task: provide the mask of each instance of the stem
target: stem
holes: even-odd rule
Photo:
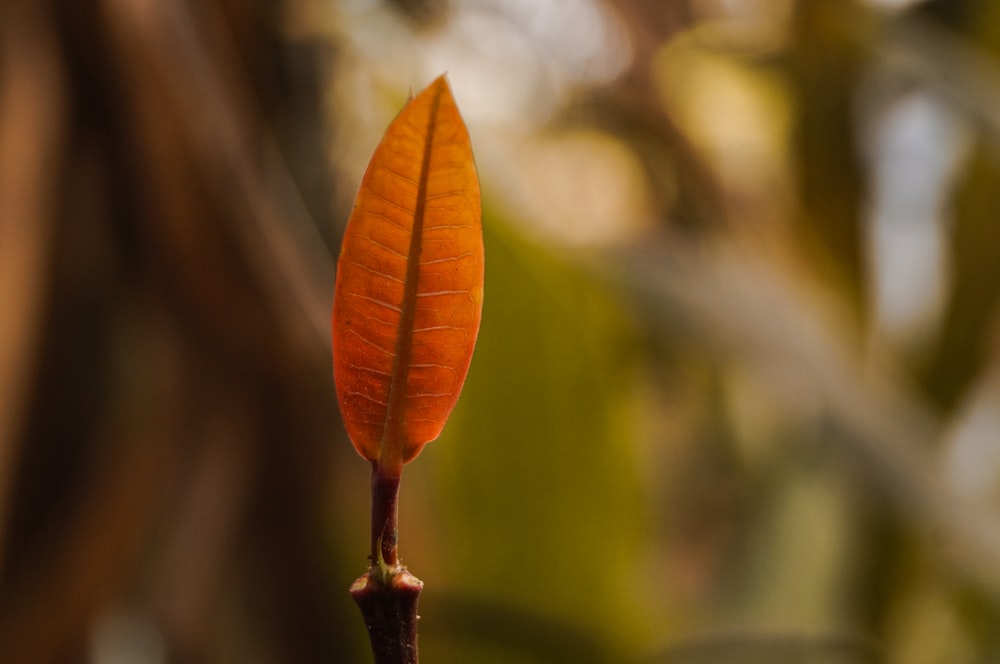
[[[417,602],[423,583],[398,562],[397,541],[397,502],[400,474],[381,472],[377,463],[373,463],[372,492],[371,552],[368,571],[351,586],[350,592],[361,611],[369,633],[375,664],[418,664],[417,635]]]
[[[372,467],[371,559],[373,563],[383,563],[390,566],[398,564],[397,539],[398,541],[397,520],[398,511],[397,501],[400,479],[399,475],[384,474],[380,472],[378,464],[373,462]]]

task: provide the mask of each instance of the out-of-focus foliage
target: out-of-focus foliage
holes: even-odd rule
[[[572,661],[593,661],[617,651],[619,639],[634,635],[643,618],[634,596],[645,591],[635,571],[640,525],[646,520],[638,490],[634,445],[637,427],[631,405],[635,337],[611,295],[592,280],[497,229],[486,237],[489,255],[489,313],[477,346],[476,367],[441,444],[445,451],[431,457],[426,471],[411,479],[417,484],[403,500],[425,492],[427,513],[419,518],[430,533],[403,524],[405,540],[415,540],[407,559],[430,587],[438,586],[443,609],[432,622],[436,592],[425,593],[424,641],[428,660],[444,660],[434,653],[440,641],[484,639],[510,658],[532,654],[550,662],[572,643]],[[558,637],[535,625],[538,643],[518,640],[518,631],[535,620],[551,621]],[[483,612],[487,625],[468,624],[461,617],[468,610]],[[520,618],[502,618],[489,630],[491,606]],[[471,546],[449,546],[460,540]]]
[[[1000,8],[987,0],[477,0],[79,1],[15,0],[0,11],[0,660],[16,662],[366,662],[365,631],[345,589],[364,568],[368,541],[368,468],[351,450],[335,410],[328,344],[333,261],[358,183],[379,137],[408,94],[446,71],[471,133],[485,197],[486,283],[482,328],[466,389],[443,436],[403,473],[400,555],[423,580],[421,642],[426,662],[980,662],[1000,659],[1000,361],[998,357],[1000,73]]]

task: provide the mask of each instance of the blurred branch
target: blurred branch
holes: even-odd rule
[[[247,122],[240,110],[255,107],[254,100],[241,99],[230,80],[218,67],[217,60],[207,55],[184,4],[107,0],[113,33],[126,57],[146,59],[133,73],[135,86],[156,88],[148,94],[166,98],[170,114],[177,118],[199,118],[197,122],[177,122],[177,128],[188,152],[199,157],[191,162],[199,169],[198,177],[211,186],[219,198],[236,209],[224,219],[246,219],[249,224],[236,224],[233,235],[242,240],[244,253],[250,258],[273,307],[286,314],[278,317],[290,325],[303,320],[309,327],[307,342],[319,354],[325,354],[329,345],[328,313],[333,277],[333,263],[271,135],[251,136],[246,129]],[[223,34],[214,36],[236,57],[235,44]],[[251,165],[264,163],[263,172],[251,171]]]
[[[0,300],[3,310],[0,316],[0,423],[0,557],[5,549],[6,517],[9,488],[17,455],[17,443],[27,402],[45,302],[44,291],[48,281],[47,266],[52,230],[50,223],[55,191],[50,174],[56,170],[64,131],[62,94],[63,72],[56,54],[53,36],[47,28],[44,9],[36,3],[16,3],[0,12],[0,239]]]
[[[941,431],[941,423],[895,376],[882,357],[863,363],[859,352],[848,344],[850,337],[833,297],[810,291],[801,285],[802,276],[755,252],[718,246],[702,249],[672,239],[669,246],[655,243],[614,256],[613,278],[639,297],[658,331],[667,334],[681,334],[737,360],[754,362],[792,392],[789,397],[804,405],[800,414],[815,428],[835,432],[836,449],[871,472],[870,486],[885,490],[902,517],[942,550],[956,572],[977,583],[994,603],[1000,606],[1000,578],[994,562],[1000,558],[1000,530],[995,517],[961,501],[939,480],[931,456]]]

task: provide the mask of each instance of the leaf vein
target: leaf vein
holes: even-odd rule
[[[385,402],[377,398],[359,391],[350,390],[345,392],[345,396],[352,396],[359,397],[366,400],[377,404],[381,406],[386,406]]]
[[[345,294],[358,298],[399,313],[402,309],[400,307],[383,301],[377,298],[358,293],[347,291]]]
[[[474,252],[466,252],[459,255],[425,261],[421,261],[420,265],[423,266],[446,263],[449,262],[455,262],[467,257],[474,256]]]
[[[363,237],[373,244],[381,248],[398,257],[403,259],[407,259],[406,255],[379,241],[367,235],[362,235],[359,237]]]
[[[386,273],[366,265],[356,260],[352,260],[349,264],[358,267],[372,274],[400,284],[404,283],[402,279]]]
[[[384,353],[388,356],[392,356],[394,354],[392,352],[380,346],[371,340],[363,336],[354,329],[350,328],[347,332],[351,333],[359,339],[364,343]]]

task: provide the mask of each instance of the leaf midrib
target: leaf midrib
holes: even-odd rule
[[[420,260],[432,147],[437,121],[437,115],[442,91],[441,86],[436,86],[431,104],[418,183],[418,187],[406,267],[402,301],[393,362],[385,423],[378,461],[381,472],[395,475],[401,473],[404,454],[404,415],[407,393],[407,381],[413,346],[412,333],[414,326],[417,301]]]

